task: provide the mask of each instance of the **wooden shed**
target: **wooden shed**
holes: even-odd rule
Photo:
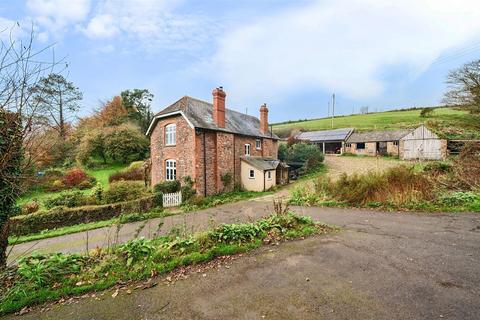
[[[407,160],[419,159],[434,160],[440,160],[445,159],[447,152],[447,141],[439,138],[438,136],[423,125],[422,125],[410,132],[400,139],[400,158]]]

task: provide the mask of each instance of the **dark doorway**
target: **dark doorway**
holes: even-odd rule
[[[387,142],[377,142],[376,144],[377,154],[382,155],[387,155]]]

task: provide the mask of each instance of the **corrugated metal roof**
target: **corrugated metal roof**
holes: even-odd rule
[[[397,141],[412,131],[413,130],[393,130],[391,131],[373,131],[361,133],[354,133],[348,138],[347,143],[353,143],[374,142]]]
[[[298,139],[303,140],[307,140],[312,142],[343,141],[347,139],[354,129],[352,128],[343,128],[341,129],[328,130],[316,131],[302,132],[295,137]]]
[[[263,171],[270,170],[275,170],[281,162],[272,158],[263,157],[251,156],[242,156],[241,159],[242,160],[253,166],[258,169]]]
[[[187,119],[191,122],[194,127],[199,128],[228,132],[251,136],[279,139],[277,135],[273,133],[264,134],[260,130],[260,123],[259,119],[253,116],[244,114],[227,108],[225,114],[225,128],[221,128],[216,125],[213,120],[213,104],[200,100],[191,97],[185,96],[173,104],[156,114],[156,116],[159,116],[171,113],[177,111],[182,111]]]

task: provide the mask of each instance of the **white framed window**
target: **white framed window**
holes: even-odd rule
[[[255,171],[252,169],[250,169],[249,172],[249,177],[250,179],[254,179],[255,177]]]
[[[170,145],[175,145],[176,143],[176,124],[170,124],[165,127],[165,143],[167,146]]]
[[[271,172],[272,173],[271,171],[267,171],[267,179],[269,180],[273,179],[272,178]]]
[[[176,160],[166,160],[166,181],[171,181],[176,180]]]
[[[399,142],[398,144],[398,141],[393,141],[393,145],[396,146],[398,146]]]
[[[262,142],[261,139],[256,139],[256,148],[257,150],[261,150],[262,146]]]
[[[245,144],[245,154],[246,156],[250,156],[250,144]]]

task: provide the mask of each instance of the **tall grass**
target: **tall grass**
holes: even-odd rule
[[[314,183],[315,194],[326,194],[335,199],[353,205],[366,205],[370,203],[388,203],[396,205],[401,205],[413,202],[432,199],[433,195],[433,189],[427,176],[419,172],[415,172],[412,168],[404,166],[399,166],[387,170],[383,172],[372,172],[362,175],[355,174],[349,176],[345,174],[341,175],[338,180],[332,181],[327,178],[321,177]]]

